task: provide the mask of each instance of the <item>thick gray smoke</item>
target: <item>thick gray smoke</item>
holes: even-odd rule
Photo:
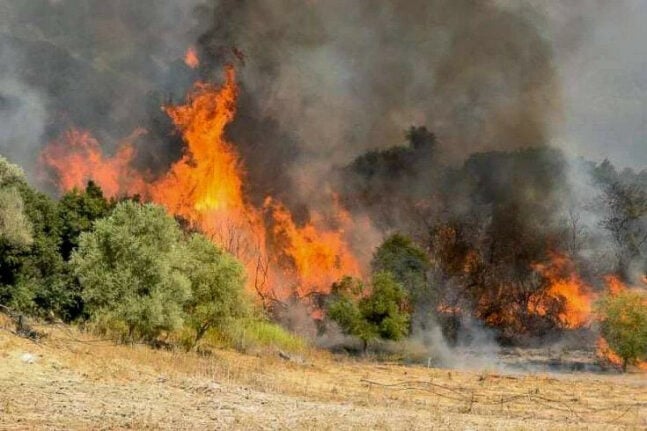
[[[41,146],[47,119],[47,115],[44,99],[40,91],[23,82],[20,78],[20,57],[4,44],[0,43],[0,154],[21,163],[30,176],[34,174],[33,154],[38,152]]]
[[[33,174],[38,148],[65,128],[74,127],[88,129],[110,148],[119,139],[129,135],[137,126],[149,127],[153,113],[159,113],[163,95],[178,93],[187,77],[174,71],[188,46],[194,42],[201,29],[194,12],[197,1],[149,0],[140,1],[64,0],[0,0],[0,117],[2,121],[0,151],[27,168]],[[169,144],[152,140],[149,148],[144,148],[144,158]]]
[[[368,0],[349,2],[340,0],[317,1],[276,0],[257,2],[224,0],[217,3],[213,12],[214,27],[201,39],[203,51],[219,57],[233,47],[244,55],[242,81],[247,91],[254,95],[260,112],[275,119],[282,128],[295,134],[299,140],[299,156],[290,171],[309,197],[334,164],[345,164],[368,149],[384,148],[403,142],[403,129],[415,124],[425,124],[439,136],[446,157],[456,161],[477,150],[508,149],[544,144],[548,141],[553,123],[560,116],[560,92],[551,46],[525,9],[513,10],[491,1],[455,0],[420,1]]]

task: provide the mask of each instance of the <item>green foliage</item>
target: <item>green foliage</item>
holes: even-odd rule
[[[128,200],[117,205],[111,216],[96,222],[93,231],[81,234],[78,249],[72,254],[71,263],[83,289],[83,297],[87,311],[102,329],[116,331],[119,336],[127,340],[142,339],[150,342],[162,332],[177,329],[183,322],[182,306],[190,296],[190,281],[183,270],[186,263],[185,248],[181,243],[182,234],[175,220],[167,216],[163,208],[151,204],[143,205]]]
[[[24,175],[22,171],[19,167],[8,162],[7,160],[0,156],[0,240],[6,243],[18,246],[28,246],[32,243],[31,227],[24,211],[24,203],[19,191],[19,187],[25,185]]]
[[[60,225],[54,201],[43,194],[35,191],[25,181],[19,168],[9,164],[4,159],[0,159],[0,187],[5,191],[4,198],[14,199],[19,197],[22,203],[18,204],[14,201],[15,208],[22,206],[24,218],[18,217],[29,225],[29,241],[11,241],[6,237],[0,238],[0,302],[23,312],[41,315],[54,315],[65,316],[75,300],[66,289],[66,276],[64,262],[59,253],[60,233]]]
[[[363,341],[365,350],[370,341],[376,338],[391,340],[398,340],[408,335],[410,318],[408,308],[408,297],[406,291],[396,280],[390,272],[377,272],[373,277],[370,291],[368,295],[361,281],[347,277],[333,286],[332,294],[327,306],[328,317],[337,323],[345,333],[358,337]]]
[[[245,275],[243,265],[231,255],[223,251],[201,235],[193,235],[189,240],[187,245],[188,253],[186,272],[191,284],[192,295],[185,307],[187,314],[187,323],[195,332],[195,342],[199,341],[208,330],[217,325],[222,326],[233,318],[239,318],[248,314],[251,302],[244,292]]]
[[[407,291],[416,302],[424,298],[427,299],[432,295],[428,292],[427,279],[426,274],[430,267],[429,259],[424,250],[419,247],[409,238],[403,235],[395,234],[386,239],[377,250],[371,263],[372,267],[374,273],[381,272],[390,272],[393,276]]]
[[[228,324],[212,328],[206,335],[205,340],[219,347],[233,348],[242,352],[248,352],[269,349],[279,349],[282,351],[290,353],[302,353],[306,351],[308,347],[307,342],[302,338],[286,330],[279,325],[265,320],[251,319],[235,319],[228,322]]]
[[[371,295],[359,302],[359,307],[364,319],[375,326],[380,337],[385,339],[394,340],[399,340],[408,334],[409,315],[407,308],[407,294],[390,272],[380,272],[373,275]]]
[[[78,240],[81,233],[89,231],[92,227],[93,222],[108,215],[114,206],[104,196],[101,188],[91,180],[84,191],[80,191],[76,189],[64,194],[60,200],[58,207],[59,217],[61,221],[61,243],[60,247],[63,258],[68,260],[72,252],[78,245]]]
[[[647,297],[641,294],[633,292],[622,292],[616,295],[608,295],[599,302],[598,307],[602,322],[601,327],[602,334],[613,351],[623,359],[623,370],[630,363],[647,358]]]

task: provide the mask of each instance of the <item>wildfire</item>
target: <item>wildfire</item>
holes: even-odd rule
[[[212,85],[199,83],[188,97],[186,105],[167,107],[166,111],[182,135],[187,146],[184,156],[172,166],[166,176],[153,185],[152,192],[153,200],[164,205],[171,213],[180,215],[194,222],[202,221],[206,213],[221,210],[228,211],[245,209],[242,188],[243,181],[239,158],[232,145],[223,138],[224,127],[233,120],[235,114],[237,90],[233,68],[227,68],[225,84],[220,88]]]
[[[319,221],[316,213],[312,220],[301,227],[296,226],[290,212],[280,203],[268,198],[265,203],[266,209],[270,211],[274,220],[273,227],[274,238],[283,244],[282,249],[284,253],[291,261],[299,285],[308,292],[315,291],[322,293],[328,293],[332,283],[338,280],[345,275],[360,275],[359,264],[350,251],[344,239],[342,230],[333,230],[319,229],[314,225]],[[342,212],[339,220],[347,222],[346,213]]]
[[[608,291],[611,295],[616,295],[626,290],[627,287],[618,276],[614,275],[605,275],[604,278]]]
[[[591,319],[592,306],[595,296],[588,285],[583,281],[577,273],[573,262],[565,255],[554,252],[550,254],[550,262],[546,264],[534,264],[533,269],[548,281],[549,285],[548,289],[540,294],[532,296],[528,303],[528,310],[543,317],[557,309],[557,319],[562,327],[570,329],[580,328],[589,324]]]
[[[344,227],[352,223],[352,218],[332,199],[334,226],[317,214],[312,212],[310,221],[301,226],[297,225],[288,209],[281,203],[269,197],[263,209],[255,208],[246,201],[244,194],[244,170],[235,146],[225,139],[224,128],[234,119],[238,92],[234,68],[228,67],[225,73],[225,83],[221,86],[198,82],[183,105],[164,107],[186,144],[183,156],[158,180],[145,183],[142,175],[130,168],[134,153],[133,146],[124,144],[113,158],[107,158],[102,154],[100,144],[86,132],[70,131],[60,139],[49,144],[43,154],[43,162],[57,173],[60,189],[65,191],[75,187],[82,188],[90,178],[94,180],[111,196],[139,194],[146,199],[164,206],[169,213],[183,218],[243,261],[247,267],[250,283],[259,293],[286,298],[295,289],[300,297],[312,292],[327,292],[333,282],[345,275],[360,276],[360,265],[352,253],[346,240]],[[268,242],[268,234],[272,234],[272,243]]]
[[[596,342],[596,356],[603,359],[610,364],[615,365],[613,366],[621,367],[623,364],[622,358],[613,351],[608,344],[608,343],[603,337],[599,337]]]
[[[195,48],[191,46],[187,50],[185,54],[184,61],[187,66],[193,69],[197,68],[200,64],[200,60],[198,56],[197,52]]]
[[[133,134],[121,142],[118,149],[113,157],[105,157],[98,141],[87,131],[71,130],[66,132],[58,139],[50,143],[41,154],[41,160],[56,172],[58,181],[58,186],[61,191],[66,191],[74,188],[83,189],[90,178],[100,184],[107,197],[114,197],[126,190],[131,195],[144,193],[146,187],[142,176],[129,167],[135,154],[132,144],[136,138],[145,133],[144,129],[137,129]]]

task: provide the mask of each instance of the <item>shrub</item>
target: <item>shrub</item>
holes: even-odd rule
[[[61,198],[58,204],[58,216],[61,221],[61,253],[64,259],[69,259],[72,252],[78,245],[79,238],[81,233],[91,230],[93,222],[101,218],[108,216],[114,205],[105,198],[101,189],[95,182],[89,181],[84,191],[75,189],[64,194]]]
[[[218,346],[223,347],[233,348],[239,351],[245,352],[269,349],[278,349],[290,353],[303,353],[308,349],[308,344],[303,338],[291,333],[277,324],[265,320],[251,319],[236,319],[231,321],[226,325],[213,328],[208,334],[205,339]]]
[[[386,239],[376,251],[371,262],[373,273],[384,272],[390,272],[398,283],[407,291],[412,303],[427,309],[433,297],[427,278],[427,273],[430,268],[429,259],[425,251],[418,246],[408,237],[398,234],[394,234]]]
[[[361,281],[346,277],[340,282],[333,285],[332,294],[327,304],[327,313],[329,318],[336,322],[345,333],[360,338],[364,345],[365,352],[369,342],[376,338],[391,340],[399,340],[408,334],[410,317],[407,305],[407,294],[403,287],[398,283],[390,272],[379,272],[373,276],[370,292],[367,294],[364,286]]]
[[[622,292],[616,295],[608,295],[602,299],[598,305],[601,321],[601,328],[602,334],[611,348],[623,361],[623,370],[626,370],[627,365],[647,357],[647,299],[644,295],[633,292]]]
[[[176,221],[167,216],[163,208],[149,204],[144,205],[130,201],[126,201],[117,205],[110,216],[96,222],[93,231],[81,234],[78,249],[72,254],[71,263],[83,289],[82,295],[87,311],[93,320],[104,330],[113,331],[122,339],[153,341],[161,332],[177,329],[183,322],[183,306],[190,295],[190,282],[184,272],[186,251],[181,242],[182,233]]]
[[[31,188],[24,178],[21,170],[0,157],[0,204],[3,208],[0,212],[0,218],[4,218],[3,223],[7,229],[1,228],[0,237],[0,303],[7,305],[21,312],[43,316],[57,315],[66,318],[69,314],[69,310],[74,307],[74,295],[66,288],[67,276],[65,264],[59,252],[60,236],[60,223],[57,213],[55,201]]]
[[[188,250],[186,272],[191,284],[192,295],[185,307],[187,314],[187,323],[195,333],[194,344],[198,342],[209,329],[217,325],[224,326],[230,319],[244,317],[251,307],[251,300],[247,296],[244,290],[245,275],[243,265],[231,255],[223,251],[203,236],[195,234],[191,237],[187,245]]]

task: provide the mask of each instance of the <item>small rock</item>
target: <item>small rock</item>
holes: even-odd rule
[[[23,363],[28,364],[32,364],[36,362],[37,358],[35,355],[28,353],[24,353],[24,354],[20,356],[20,359]]]

